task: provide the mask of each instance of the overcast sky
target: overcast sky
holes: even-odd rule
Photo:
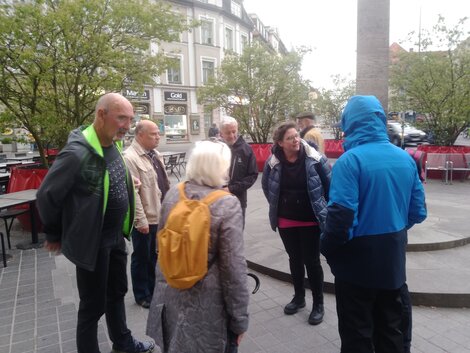
[[[355,79],[356,55],[356,23],[357,1],[351,0],[244,0],[244,6],[248,13],[256,13],[266,26],[277,27],[282,40],[288,49],[303,45],[311,48],[312,52],[304,58],[302,75],[311,81],[314,87],[332,87],[330,75],[339,74]],[[420,7],[421,9],[421,28],[426,29],[431,29],[438,19],[438,14],[442,14],[445,18],[448,25],[455,25],[459,19],[466,16],[470,17],[470,0],[390,0],[391,5],[390,34],[390,43],[404,41],[410,31],[419,31]],[[466,23],[466,31],[470,30],[470,19]],[[413,45],[409,44],[401,44],[407,50]]]

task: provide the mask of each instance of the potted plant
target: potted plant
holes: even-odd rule
[[[3,152],[16,152],[17,150],[17,148],[16,141],[9,137],[5,137],[0,141],[2,142]]]

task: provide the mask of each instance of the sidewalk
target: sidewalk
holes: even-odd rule
[[[79,300],[75,282],[75,267],[63,256],[52,256],[42,248],[29,250],[14,249],[7,252],[12,255],[7,268],[0,268],[0,353],[76,353],[75,342],[76,314]],[[435,300],[450,298],[457,304],[470,295],[470,245],[459,246],[469,237],[470,221],[470,182],[457,182],[450,186],[434,180],[425,185],[429,212],[428,221],[410,230],[410,242],[415,248],[413,252],[408,252],[408,282],[412,292],[428,294]],[[339,341],[334,295],[325,294],[325,321],[316,327],[306,324],[312,300],[309,293],[307,299],[307,308],[292,316],[283,315],[283,306],[292,299],[293,287],[288,283],[259,273],[261,281],[260,291],[251,296],[250,311],[250,326],[239,349],[239,353],[304,353],[339,352]],[[413,310],[413,353],[470,353],[470,309],[460,308],[443,308],[415,306]],[[245,253],[250,263],[279,278],[288,278],[288,261],[278,234],[271,231],[267,217],[267,205],[258,180],[255,186],[249,191],[245,243]],[[130,289],[126,297],[127,314],[129,327],[138,338],[144,338],[148,311],[135,304]],[[107,353],[112,350],[103,318],[99,326],[99,340],[102,352]],[[12,238],[13,244],[30,240],[30,234],[21,230],[19,224],[15,223]],[[331,283],[332,279],[328,265],[324,262],[325,281]],[[443,246],[444,250],[422,251],[427,246],[439,247]]]
[[[75,353],[75,330],[78,299],[75,284],[75,270],[71,263],[62,256],[52,256],[43,249],[14,250],[14,255],[7,268],[0,270],[0,353]],[[307,299],[307,308],[295,315],[287,316],[283,314],[282,308],[291,299],[292,289],[290,284],[259,274],[261,281],[261,287],[258,293],[252,295],[249,309],[250,315],[250,325],[239,350],[240,353],[338,353],[340,343],[337,331],[337,322],[334,295],[325,294],[325,320],[321,325],[313,327],[307,324],[311,300],[310,293]],[[470,353],[470,339],[468,332],[470,325],[470,309],[414,307],[413,316],[413,353]],[[126,298],[126,307],[129,327],[137,337],[144,338],[146,320],[148,311],[135,304],[129,292]],[[103,318],[99,326],[99,339],[101,351],[107,353],[111,350]]]

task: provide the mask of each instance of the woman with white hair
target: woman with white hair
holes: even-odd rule
[[[248,327],[248,307],[249,295],[247,285],[247,269],[244,254],[242,218],[240,203],[235,196],[228,194],[209,205],[211,215],[210,238],[208,253],[208,271],[204,278],[188,289],[182,290],[171,287],[166,281],[158,265],[156,272],[156,283],[147,324],[147,334],[154,339],[163,353],[216,353],[229,352],[230,341],[237,344]],[[186,179],[184,191],[188,199],[201,199],[214,190],[221,189],[227,182],[231,153],[229,148],[225,143],[218,141],[202,141],[197,143],[189,157],[186,169]],[[164,227],[170,211],[179,200],[179,191],[177,186],[173,186],[167,193],[163,202],[159,230]]]

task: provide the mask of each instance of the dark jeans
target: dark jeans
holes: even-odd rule
[[[127,327],[124,300],[125,295],[127,291],[127,277],[126,273],[127,257],[126,248],[124,238],[121,237],[118,244],[114,247],[108,248],[101,248],[99,251],[95,271],[89,271],[76,267],[77,284],[80,300],[78,313],[77,332],[77,347],[78,353],[99,353],[97,334],[97,324],[102,315],[105,314],[106,318],[109,336],[114,345],[121,347],[127,346],[132,340],[131,332]]]
[[[296,298],[305,297],[304,281],[306,268],[309,282],[315,304],[323,304],[323,272],[320,261],[320,231],[318,226],[307,227],[280,228],[279,232],[289,258],[290,271],[292,278]]]
[[[404,342],[404,352],[409,353],[411,349],[412,333],[412,308],[411,297],[406,282],[400,289],[400,295],[402,303],[402,324],[401,329],[403,334]]]
[[[403,353],[403,336],[401,331],[402,307],[400,297],[400,289],[392,290],[384,290],[361,287],[335,279],[335,287],[338,321],[338,327],[341,340],[341,353]]]
[[[134,228],[132,234],[133,252],[131,256],[131,274],[134,296],[136,301],[141,301],[146,300],[150,302],[153,295],[155,284],[155,269],[157,260],[156,247],[156,239],[157,225],[150,225],[148,234],[141,233]]]

